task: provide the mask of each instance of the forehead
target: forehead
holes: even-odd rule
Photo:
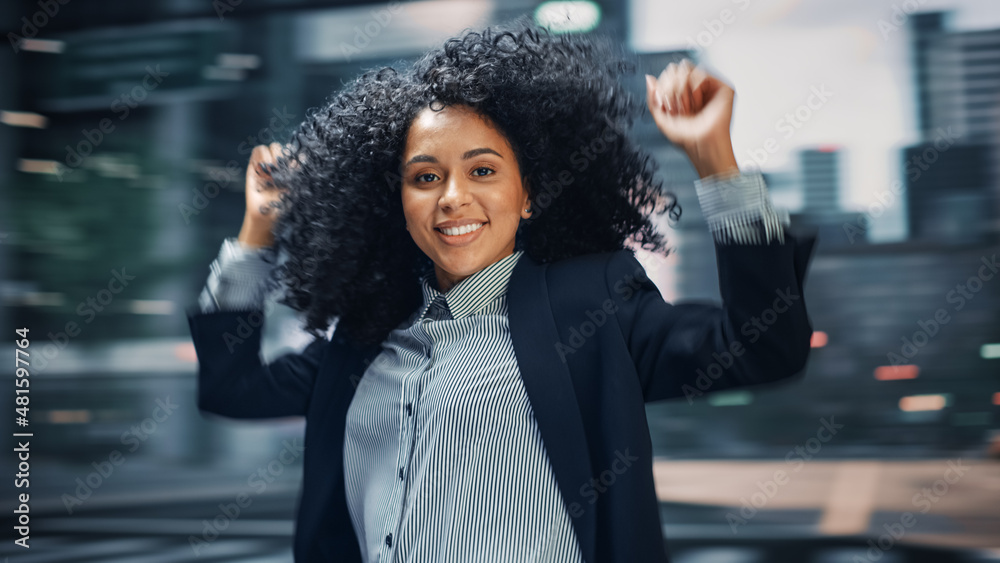
[[[408,131],[405,151],[408,153],[435,149],[446,150],[451,146],[456,150],[462,150],[466,147],[488,146],[502,152],[510,152],[510,144],[489,118],[466,106],[451,105],[436,111],[428,107],[423,108],[415,117]]]

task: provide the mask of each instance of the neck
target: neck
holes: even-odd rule
[[[436,264],[434,266],[435,275],[437,283],[438,292],[445,293],[453,287],[465,279],[486,268],[495,264],[501,260],[510,256],[515,252],[515,248],[509,248],[500,256],[495,259],[472,274],[464,276],[454,276],[444,270]]]

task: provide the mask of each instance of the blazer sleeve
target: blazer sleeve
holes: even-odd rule
[[[196,306],[189,306],[186,311],[198,362],[198,408],[203,411],[235,418],[267,418],[305,415],[318,370],[329,341],[318,337],[300,352],[287,353],[266,364],[261,358],[260,349],[264,311],[259,309],[236,311],[201,312]]]
[[[812,330],[803,295],[803,282],[816,238],[815,232],[796,235],[785,228],[783,243],[741,245],[716,243],[715,248],[722,304],[695,301],[667,303],[630,250],[614,252],[608,262],[607,280],[625,341],[636,368],[646,402],[684,396],[689,402],[706,393],[776,381],[798,375],[804,369],[809,355]]]

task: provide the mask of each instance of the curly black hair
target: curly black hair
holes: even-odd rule
[[[275,251],[282,256],[271,281],[285,286],[281,302],[305,314],[305,329],[317,337],[337,317],[336,334],[362,344],[377,344],[409,317],[422,302],[419,278],[434,267],[406,231],[401,198],[401,158],[410,123],[420,110],[458,104],[473,107],[510,140],[532,204],[533,216],[520,224],[514,246],[542,264],[585,254],[623,249],[629,240],[648,250],[669,254],[663,235],[657,231],[652,216],[667,213],[671,222],[679,219],[681,210],[674,193],[664,191],[655,176],[656,162],[626,135],[633,122],[644,110],[646,104],[624,88],[621,78],[636,71],[637,62],[616,43],[599,35],[554,34],[524,18],[478,30],[468,29],[413,62],[368,70],[335,93],[322,108],[311,108],[275,164],[267,167],[275,185],[285,187],[275,225]]]

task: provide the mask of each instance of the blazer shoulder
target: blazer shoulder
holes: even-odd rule
[[[573,274],[587,273],[594,275],[607,272],[611,268],[613,263],[617,263],[634,258],[634,252],[630,249],[620,249],[618,250],[588,253],[556,261],[549,264],[550,272],[562,274],[566,273]]]
[[[546,282],[550,289],[550,294],[559,296],[556,302],[560,307],[578,309],[582,311],[602,307],[605,300],[614,299],[614,291],[622,292],[621,284],[634,284],[633,279],[644,279],[644,271],[630,248],[618,250],[584,254],[550,263],[546,275]]]

